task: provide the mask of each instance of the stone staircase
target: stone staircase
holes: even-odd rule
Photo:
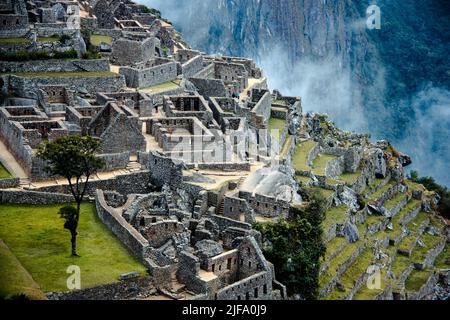
[[[127,166],[126,169],[127,171],[132,172],[140,171],[142,168],[141,164],[136,161],[130,161]]]

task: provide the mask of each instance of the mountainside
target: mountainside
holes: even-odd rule
[[[301,95],[307,110],[329,113],[334,121],[343,128],[360,131],[369,131],[375,138],[392,140],[415,158],[414,168],[423,174],[434,175],[440,182],[450,185],[450,178],[443,173],[450,153],[448,142],[450,127],[448,120],[450,100],[450,60],[447,53],[450,49],[449,40],[449,21],[450,3],[441,0],[415,1],[353,1],[349,0],[329,1],[301,0],[215,0],[209,1],[141,0],[146,3],[158,8],[172,21],[192,46],[209,53],[244,56],[257,59],[269,77],[270,85],[290,94]],[[370,30],[366,28],[366,9],[375,2],[381,8],[381,30]]]

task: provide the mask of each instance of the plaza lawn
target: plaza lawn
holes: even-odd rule
[[[134,258],[130,253],[97,217],[94,205],[85,203],[82,207],[78,232],[78,253],[81,257],[71,257],[70,250],[70,233],[63,228],[64,221],[59,217],[58,212],[61,205],[40,206],[12,205],[0,205],[0,236],[23,266],[40,286],[44,292],[55,291],[67,291],[66,280],[68,276],[66,270],[71,265],[79,265],[81,272],[81,287],[85,288],[117,281],[120,274],[137,271],[145,276],[146,268]]]
[[[1,239],[0,242],[0,272],[1,276],[0,287],[0,299],[2,299],[16,295],[25,294],[31,299],[41,300],[46,298],[44,294],[28,272],[24,268]]]
[[[286,124],[286,120],[284,119],[280,119],[271,117],[269,120],[268,127],[270,131],[274,130],[278,130],[279,134],[282,135],[280,134],[284,131]]]
[[[97,46],[98,46],[103,42],[110,45],[112,44],[112,38],[111,36],[101,35],[93,35],[90,37],[90,41],[92,45]]]
[[[173,90],[180,88],[181,81],[177,78],[176,80],[163,83],[146,88],[139,89],[139,91],[141,91],[145,93],[151,93],[149,94],[156,93],[160,93]]]
[[[0,179],[6,179],[11,178],[13,177],[3,165],[4,164],[0,163]]]

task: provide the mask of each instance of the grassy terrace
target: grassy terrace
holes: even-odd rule
[[[311,167],[309,167],[308,162],[308,156],[311,150],[315,147],[317,143],[316,142],[312,140],[308,140],[297,145],[296,150],[293,157],[293,163],[294,169],[295,169],[299,171],[306,171],[311,170]]]
[[[336,288],[325,298],[328,300],[339,300],[344,298],[350,291],[354,287],[355,283],[359,276],[363,275],[367,270],[367,268],[371,265],[373,258],[373,254],[371,248],[364,250],[354,263],[348,268],[340,278],[340,283],[346,288],[346,292],[341,292]]]
[[[374,300],[378,294],[379,294],[386,288],[389,283],[386,279],[386,274],[385,270],[381,270],[381,285],[380,289],[374,289],[370,288],[365,284],[363,284],[363,285],[353,297],[353,300],[361,300],[365,301],[370,300]]]
[[[362,172],[358,171],[354,173],[343,173],[338,179],[344,182],[348,185],[351,186],[356,183],[357,180],[361,174],[361,173]]]
[[[333,258],[330,262],[328,270],[320,277],[319,282],[320,288],[322,288],[337,275],[337,269],[355,253],[362,242],[359,241],[355,243],[350,243],[342,250],[340,254]]]
[[[13,177],[8,170],[4,167],[2,163],[0,161],[0,179],[6,179],[11,178]]]
[[[281,150],[280,155],[283,159],[287,157],[288,153],[290,147],[292,142],[293,136],[289,135],[288,135],[284,144]]]
[[[304,176],[296,176],[296,178],[297,182],[302,183],[300,184],[305,185],[311,180],[310,177]]]
[[[0,38],[0,44],[15,43],[19,44],[20,43],[31,43],[31,39],[27,38]],[[52,36],[54,37],[39,37],[38,36],[37,41],[43,43],[47,43],[59,41],[60,38],[56,36]]]
[[[330,198],[334,193],[334,192],[335,191],[322,188],[316,187],[312,187],[314,188],[309,188],[314,192],[321,193],[326,199]]]
[[[20,263],[17,258],[13,255],[7,246],[0,239],[0,271],[1,275],[0,288],[0,299],[6,298],[10,296],[21,294],[25,294],[30,298],[40,300],[45,299],[45,296],[38,285]]]
[[[369,200],[374,201],[375,201],[391,188],[395,186],[396,184],[396,182],[391,180],[371,195],[369,196]]]
[[[99,46],[102,42],[106,43],[110,45],[112,44],[112,38],[111,36],[103,35],[91,35],[90,40],[91,44],[95,46]]]
[[[181,80],[177,79],[178,80],[171,81],[157,85],[146,88],[143,88],[139,90],[145,93],[151,93],[149,94],[155,93],[159,93],[167,91],[175,90],[179,88],[181,83]]]
[[[284,130],[286,126],[286,120],[284,119],[280,119],[271,117],[269,120],[268,127],[268,128],[270,131],[274,130],[278,130],[279,134],[281,135],[281,134]]]
[[[78,252],[81,257],[75,258],[70,256],[70,233],[63,229],[64,221],[59,218],[58,211],[61,206],[57,205],[46,206],[0,205],[0,236],[23,266],[40,286],[44,292],[67,290],[66,281],[68,275],[66,271],[69,265],[78,265],[81,270],[81,287],[85,288],[117,281],[119,275],[128,272],[137,271],[144,275],[147,269],[138,262],[98,218],[93,204],[83,204],[80,219],[78,242]],[[14,268],[1,274],[15,273]],[[5,265],[2,260],[0,265]]]
[[[409,277],[406,279],[405,284],[405,290],[415,292],[419,291],[422,286],[427,282],[431,275],[432,275],[433,271],[427,270],[413,270]]]
[[[397,278],[412,264],[410,259],[408,257],[400,255],[397,255],[394,260],[391,266],[391,270],[392,272]]]
[[[330,208],[326,213],[326,217],[322,225],[324,230],[325,231],[330,230],[331,226],[339,223],[343,223],[346,221],[348,208],[344,205],[342,205],[342,206]]]
[[[27,77],[31,78],[36,77],[49,77],[53,78],[64,77],[100,77],[117,76],[117,74],[113,72],[107,71],[103,72],[26,72],[12,73],[7,73],[22,77]]]
[[[330,257],[342,246],[347,243],[348,243],[347,239],[344,237],[336,237],[334,238],[326,244],[326,253],[324,258],[322,259],[325,261],[329,260]]]
[[[407,250],[412,246],[413,242],[417,239],[419,227],[423,225],[428,218],[428,214],[424,212],[420,212],[407,226],[407,227],[410,231],[410,234],[404,238],[402,240],[398,245],[398,249],[403,250]]]
[[[395,207],[406,198],[408,197],[408,195],[403,193],[399,193],[391,199],[387,201],[384,203],[384,207],[387,209],[392,209]]]
[[[450,268],[450,245],[447,244],[442,252],[437,258],[435,262],[435,267],[439,269],[446,269]]]
[[[327,154],[320,154],[314,159],[313,164],[313,172],[318,175],[325,176],[325,172],[326,168],[328,162],[337,158],[336,156]]]

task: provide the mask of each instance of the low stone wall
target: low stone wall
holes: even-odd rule
[[[130,156],[130,152],[122,152],[124,153],[108,154],[103,154],[99,156],[99,157],[105,161],[105,166],[102,171],[111,171],[117,169],[122,169],[126,168],[129,162]]]
[[[49,86],[53,85],[64,86],[70,89],[77,90],[84,88],[89,92],[93,94],[100,91],[105,92],[115,92],[125,87],[125,78],[121,75],[95,76],[58,77],[24,77],[12,75],[9,78],[9,83],[10,89],[14,90],[20,96],[33,99],[38,99],[37,93],[39,86]]]
[[[150,171],[140,171],[133,173],[123,175],[119,175],[110,179],[105,180],[91,181],[88,183],[87,192],[88,195],[93,196],[96,194],[96,190],[98,189],[118,192],[124,195],[135,194],[145,194],[149,192],[148,187],[150,179]],[[53,193],[70,194],[70,190],[68,185],[55,185],[36,189],[34,190],[49,193]]]
[[[9,178],[7,179],[0,179],[0,189],[16,188],[16,187],[20,186],[20,178]]]
[[[33,191],[15,190],[0,190],[0,203],[5,204],[25,204],[36,205],[59,204],[71,203],[75,200],[72,195],[55,193],[37,192]]]
[[[149,248],[149,244],[147,240],[123,218],[119,213],[119,212],[108,206],[105,200],[103,190],[97,190],[96,195],[96,204],[97,214],[102,222],[110,229],[113,233],[136,257],[142,261],[144,261],[147,252]]]
[[[48,293],[46,297],[50,300],[119,300],[142,299],[150,297],[157,294],[157,290],[154,287],[152,281],[149,277],[141,277],[136,278],[90,288],[68,292]]]
[[[339,177],[344,171],[344,166],[345,168],[344,161],[344,157],[341,156],[328,162],[326,165],[325,173],[327,177]]]
[[[50,60],[28,61],[13,62],[3,61],[0,65],[0,73],[13,72],[81,72],[85,71],[92,72],[106,72],[110,71],[109,62],[107,59],[99,59],[91,60],[77,59],[73,60],[61,59],[52,59]]]
[[[199,163],[197,167],[201,170],[213,170],[232,171],[250,171],[251,167],[250,162],[245,162],[235,163],[229,162],[231,163]],[[193,164],[186,164],[187,169],[192,169],[196,166]]]
[[[433,292],[435,287],[438,282],[439,278],[439,273],[435,272],[429,277],[427,281],[421,288],[418,292],[407,292],[406,295],[406,299],[409,300],[422,300],[424,297],[428,296]]]

